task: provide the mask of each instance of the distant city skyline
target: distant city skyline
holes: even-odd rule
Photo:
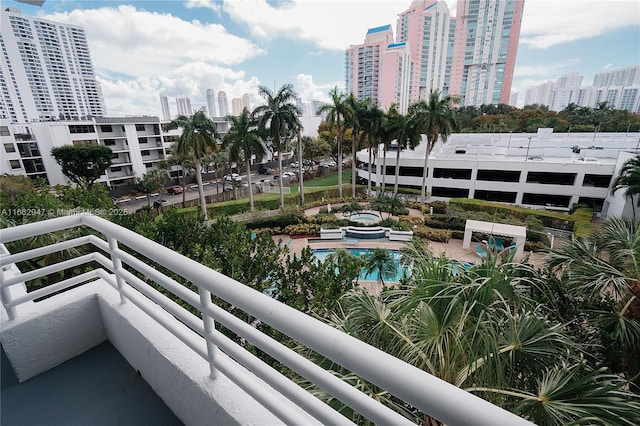
[[[410,6],[412,1],[381,0],[364,9],[361,2],[353,0],[340,3],[340,14],[325,2],[292,0],[285,3],[269,3],[265,0],[243,1],[194,0],[151,2],[91,1],[47,1],[41,8],[7,0],[2,7],[18,7],[26,15],[36,15],[58,22],[82,26],[86,31],[97,77],[102,89],[108,113],[114,115],[161,114],[157,93],[163,93],[170,98],[183,94],[191,98],[193,105],[207,105],[206,90],[225,91],[230,99],[248,93],[253,106],[263,101],[258,94],[259,85],[275,88],[290,82],[304,101],[327,100],[329,91],[334,87],[344,91],[344,51],[349,45],[360,43],[368,28],[388,24],[394,27],[397,15]],[[584,83],[590,84],[594,75],[603,70],[640,64],[640,2],[629,0],[595,1],[557,0],[526,0],[512,90],[519,93],[519,103],[523,103],[526,89],[574,72],[584,76]],[[454,13],[457,0],[447,0],[448,8]]]

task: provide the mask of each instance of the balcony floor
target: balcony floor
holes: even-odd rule
[[[116,425],[183,425],[141,377],[109,342],[105,342],[66,362],[21,384],[19,383],[3,349],[1,355],[0,425],[27,425],[31,426],[80,425],[107,426]]]

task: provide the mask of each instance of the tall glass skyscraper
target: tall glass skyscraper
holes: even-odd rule
[[[524,4],[524,0],[459,0],[457,4],[455,37],[449,94],[460,96],[462,106],[478,106],[485,104],[509,103]]]
[[[443,94],[459,97],[461,106],[479,106],[483,104],[509,103],[520,31],[524,0],[458,0],[455,18],[451,16],[446,2],[442,0],[414,0],[408,9],[398,14],[397,27],[397,43],[406,43],[405,47],[411,54],[402,63],[410,63],[409,103],[413,103],[421,99],[426,99],[432,90],[440,90]],[[359,99],[370,98],[380,104],[381,94],[394,89],[399,93],[403,90],[398,79],[387,73],[398,74],[398,68],[384,66],[383,53],[387,46],[395,45],[389,42],[390,25],[370,29],[364,44],[352,46],[345,53],[345,80],[347,93],[354,93]]]

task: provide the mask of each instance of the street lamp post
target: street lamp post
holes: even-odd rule
[[[528,144],[526,154],[525,162],[527,162],[529,157],[530,144],[531,142],[532,137],[528,137]]]

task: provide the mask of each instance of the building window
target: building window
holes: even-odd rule
[[[91,125],[69,125],[69,132],[73,134],[82,133],[91,133],[95,132],[95,128]]]
[[[434,168],[434,178],[460,179],[465,180],[471,180],[471,169],[456,169]]]
[[[147,168],[151,168],[153,167],[153,163],[145,163],[145,167]]]
[[[479,169],[477,173],[477,180],[484,181],[512,182],[519,182],[520,176],[521,171],[499,170],[481,170]]]
[[[143,137],[139,138],[138,139],[139,143],[142,144],[147,143],[147,138]]]
[[[0,136],[10,136],[10,134],[8,126],[0,126]]]
[[[104,145],[107,146],[114,146],[116,143],[115,139],[105,139],[104,141]]]
[[[139,131],[145,131],[145,125],[143,124],[136,124],[136,130]]]
[[[5,152],[10,153],[16,152],[16,151],[15,147],[13,143],[5,143],[4,146]]]
[[[112,132],[113,130],[111,125],[101,125],[100,128],[102,132]]]
[[[18,160],[10,160],[10,163],[11,169],[20,169],[21,167],[20,161]]]
[[[585,174],[582,186],[589,187],[608,188],[610,183],[613,176],[611,175],[603,175],[589,174]]]
[[[123,169],[120,167],[112,167],[110,168],[111,172],[119,172]]]

